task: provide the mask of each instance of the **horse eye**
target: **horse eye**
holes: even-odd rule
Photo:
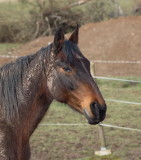
[[[70,67],[63,67],[63,70],[66,72],[71,72],[72,71]]]

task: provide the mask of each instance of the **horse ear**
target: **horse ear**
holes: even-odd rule
[[[78,36],[79,30],[79,26],[78,23],[75,29],[71,35],[69,39],[71,41],[76,44],[78,44]]]
[[[54,43],[55,49],[59,49],[62,44],[63,44],[64,40],[64,33],[62,29],[63,28],[60,28],[56,31],[54,39]]]

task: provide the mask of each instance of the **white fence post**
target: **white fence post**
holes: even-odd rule
[[[111,154],[111,150],[108,150],[106,147],[106,143],[105,139],[104,130],[103,126],[99,125],[98,127],[99,133],[99,135],[101,147],[100,151],[95,151],[95,155],[97,155],[102,156]],[[94,62],[91,62],[91,75],[94,76],[95,76],[96,72],[96,68],[95,67]],[[96,79],[95,80],[96,82]]]
[[[99,135],[101,147],[99,151],[95,151],[95,155],[101,156],[110,155],[111,154],[111,150],[106,148],[106,142],[104,133],[104,129],[103,126],[99,125],[98,127],[99,133]]]

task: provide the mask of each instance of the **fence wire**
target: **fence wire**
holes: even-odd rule
[[[97,76],[91,76],[94,78],[98,79],[111,80],[120,81],[127,82],[140,83],[141,83],[141,81],[133,80],[124,79],[114,78],[107,77]]]
[[[86,123],[71,123],[73,124],[67,123],[62,123],[50,124],[46,123],[42,123],[38,125],[41,126],[92,126],[90,124]],[[128,127],[119,126],[108,124],[99,123],[98,125],[105,127],[112,128],[120,129],[124,130],[128,130],[133,131],[141,132],[141,129],[132,128]]]
[[[116,63],[125,64],[123,63],[128,64],[141,64],[141,61],[114,61],[106,60],[108,61],[102,60],[95,60],[91,62],[96,63]]]

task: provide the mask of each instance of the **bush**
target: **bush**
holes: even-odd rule
[[[119,17],[118,9],[116,4],[115,1],[111,0],[98,0],[94,3],[90,3],[92,4],[87,5],[87,12],[89,12],[88,14],[89,16],[88,21],[94,22],[98,22],[104,20],[117,17],[118,15]]]
[[[59,25],[66,29],[66,32],[72,31],[78,22],[78,18],[79,20],[81,16],[81,14],[77,12],[72,12],[71,9],[63,10],[54,7],[53,10],[50,10],[49,5],[42,6],[39,2],[39,1],[28,2],[24,0],[23,0],[22,4],[20,1],[17,12],[15,9],[13,15],[11,13],[8,8],[4,15],[2,13],[0,18],[4,20],[0,22],[0,42],[23,42],[31,40],[40,36],[44,36],[54,34]],[[19,8],[21,8],[20,12]]]
[[[69,1],[61,0],[62,1],[54,0],[37,0],[33,1],[25,0],[19,0],[19,2],[4,3],[2,4],[1,2],[0,11],[0,42],[23,42],[31,40],[40,36],[45,36],[53,34],[59,26],[61,26],[67,31],[65,32],[69,32],[73,30],[77,23],[81,25],[81,24],[85,24],[91,22],[96,22],[120,16],[120,8],[122,11],[122,9],[118,3],[120,1],[116,0],[102,0],[90,1],[84,5],[78,6],[71,8],[67,8],[63,7],[66,6],[77,1],[73,0]]]

